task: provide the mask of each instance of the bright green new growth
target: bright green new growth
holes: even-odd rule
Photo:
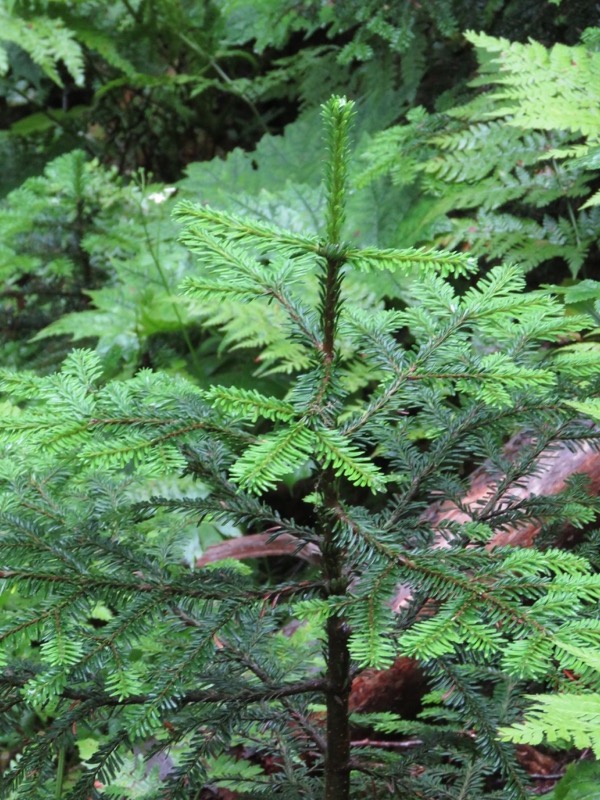
[[[559,524],[589,522],[596,507],[578,478],[555,497],[519,497],[513,491],[565,442],[576,448],[599,437],[572,406],[597,393],[597,370],[580,374],[580,357],[557,352],[556,343],[581,329],[586,318],[564,317],[561,304],[546,292],[526,292],[517,266],[496,267],[462,295],[450,280],[475,266],[465,254],[359,248],[346,243],[344,232],[352,102],[335,97],[323,107],[327,146],[325,218],[321,235],[307,236],[185,202],[177,209],[183,240],[199,259],[198,276],[187,279],[184,291],[197,299],[235,297],[260,311],[266,301],[280,308],[290,341],[301,343],[308,360],[283,397],[233,385],[200,389],[184,379],[142,369],[133,379],[103,383],[100,359],[88,351],[73,351],[58,374],[45,377],[2,371],[0,383],[7,400],[0,423],[0,506],[2,578],[23,598],[23,610],[3,621],[0,636],[6,667],[0,676],[4,700],[0,725],[12,731],[27,708],[53,714],[55,720],[2,778],[0,796],[38,800],[52,783],[54,748],[73,748],[80,730],[106,723],[109,735],[67,795],[72,800],[93,795],[94,779],[117,788],[119,767],[137,745],[171,752],[174,760],[161,788],[150,788],[142,797],[188,798],[208,783],[246,793],[300,800],[397,796],[498,799],[483,779],[496,771],[503,777],[502,800],[523,800],[528,789],[509,746],[496,740],[496,727],[513,723],[522,679],[563,684],[564,668],[579,676],[576,689],[598,692],[598,674],[589,662],[600,632],[592,613],[600,586],[584,558],[559,550],[484,549],[491,536],[535,519],[549,537]],[[348,699],[352,674],[363,667],[389,667],[398,653],[419,658],[439,699],[414,726],[425,744],[407,755],[350,747]],[[200,569],[184,554],[198,523],[295,537],[299,545],[316,544],[321,560],[313,572],[264,585],[229,563]],[[345,282],[361,269],[400,271],[413,278],[410,304],[397,310],[366,309],[344,294]],[[484,502],[465,509],[470,521],[434,531],[422,512],[435,501],[459,502],[469,485],[464,475],[486,459],[492,479]],[[282,768],[269,774],[244,759],[231,760],[240,742],[250,742]],[[519,428],[528,432],[517,455],[505,456],[502,446]],[[299,469],[305,478],[281,501],[282,481]],[[394,613],[391,601],[400,584],[410,591],[406,606]],[[280,630],[298,616],[306,625],[284,640]],[[301,296],[305,275],[316,281],[317,295]],[[358,386],[347,377],[358,364],[366,377]],[[90,624],[98,607],[106,609],[101,627]],[[326,705],[326,722],[314,716],[314,704]]]

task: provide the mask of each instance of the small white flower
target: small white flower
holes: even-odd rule
[[[148,195],[148,199],[158,204],[165,202],[170,196],[176,192],[176,187],[166,187],[161,191],[152,193]]]

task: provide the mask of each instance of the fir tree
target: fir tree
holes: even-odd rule
[[[597,393],[597,365],[551,346],[588,323],[584,317],[564,317],[561,304],[546,292],[527,292],[517,266],[497,267],[461,295],[454,280],[476,268],[466,255],[420,249],[384,250],[351,246],[344,237],[344,223],[353,103],[335,96],[322,108],[326,134],[326,211],[322,235],[303,235],[185,202],[178,209],[183,241],[198,255],[198,273],[185,284],[190,296],[276,305],[285,316],[290,346],[301,343],[310,361],[282,398],[231,385],[202,390],[183,379],[145,370],[128,380],[103,384],[101,362],[92,352],[74,351],[56,376],[1,372],[6,399],[0,430],[2,446],[0,511],[2,579],[22,600],[0,628],[5,667],[0,675],[2,730],[18,730],[24,709],[53,719],[41,735],[32,738],[1,780],[0,796],[9,798],[81,797],[128,796],[119,784],[119,767],[135,748],[171,753],[172,763],[162,783],[143,789],[142,797],[191,798],[209,783],[235,790],[241,795],[334,800],[367,797],[524,799],[528,787],[508,745],[497,740],[497,726],[513,723],[524,681],[563,683],[565,668],[583,691],[599,689],[590,653],[600,637],[600,627],[592,615],[600,584],[584,557],[552,548],[543,551],[484,548],[495,532],[533,517],[550,526],[567,517],[576,524],[593,518],[594,504],[576,480],[557,498],[515,498],[511,490],[552,456],[553,443],[569,441],[574,448],[599,437],[573,406]],[[351,746],[350,692],[353,676],[364,667],[389,667],[398,653],[418,658],[430,677],[432,691],[421,719],[370,721],[419,733],[424,746],[407,755]],[[182,556],[192,520],[295,536],[299,549],[312,542],[320,551],[319,571],[264,585],[234,561],[199,569]],[[448,524],[444,549],[432,548],[435,534],[421,512],[434,498],[461,503],[468,469],[487,458],[494,469],[495,483],[464,525]],[[414,275],[411,304],[402,310],[365,310],[346,294],[346,282],[355,270],[386,270]],[[85,731],[101,729],[102,741],[70,789],[61,790],[65,756]],[[309,475],[305,521],[298,522],[273,491],[299,469]],[[530,443],[509,460],[501,446],[517,427],[528,429]],[[396,614],[388,603],[398,582],[411,588],[408,606]],[[235,758],[238,743],[253,744],[259,759]],[[291,618],[305,622],[290,638],[280,631]],[[315,301],[301,295],[308,280],[319,287]],[[267,772],[260,761],[272,755],[277,768]],[[368,372],[366,388],[352,379]]]

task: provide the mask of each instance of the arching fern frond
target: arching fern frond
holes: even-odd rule
[[[13,14],[4,2],[0,7],[0,74],[4,74],[8,68],[8,58],[6,50],[6,43],[15,44],[27,53],[30,57],[55,84],[63,87],[63,82],[60,76],[59,65],[63,64],[76,84],[82,85],[84,76],[84,63],[82,50],[73,33],[61,19],[38,14],[34,19],[27,20],[17,14]]]
[[[532,702],[526,712],[524,721],[499,730],[502,740],[526,744],[535,746],[544,743],[556,746],[560,746],[567,742],[582,750],[590,748],[598,758],[600,751],[600,694],[591,692],[586,694],[532,695],[525,697]]]

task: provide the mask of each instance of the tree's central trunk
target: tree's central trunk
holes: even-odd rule
[[[327,675],[328,682],[327,695],[327,750],[325,772],[325,800],[346,800],[350,795],[350,735],[349,712],[350,676],[350,658],[348,648],[348,631],[346,623],[338,617],[333,617],[328,620],[327,629],[328,648],[327,657],[328,664]]]
[[[321,312],[322,348],[321,352],[323,373],[313,407],[326,426],[335,425],[336,330],[340,309],[342,276],[345,257],[340,246],[345,211],[348,147],[348,133],[353,105],[342,97],[330,102],[325,118],[328,123],[328,139],[329,161],[326,177],[327,194],[326,229],[325,268],[322,285]],[[327,726],[325,766],[325,800],[350,800],[350,743],[349,700],[351,681],[348,625],[342,616],[332,616],[327,621],[327,685],[326,692]],[[326,585],[326,596],[331,597],[345,596],[348,588],[346,564],[347,554],[337,540],[334,510],[339,504],[339,486],[333,466],[329,465],[322,471],[318,488],[322,495],[322,504],[319,523],[322,557],[322,572]]]
[[[350,800],[350,741],[349,700],[351,685],[350,654],[348,645],[349,627],[343,616],[332,616],[327,621],[326,631],[327,641],[327,679],[326,698],[327,720],[326,739],[327,749],[325,761],[325,800]],[[328,596],[333,597],[347,594],[348,580],[344,572],[345,552],[336,541],[334,523],[325,517],[322,532],[323,573],[326,580]],[[337,489],[335,476],[331,467],[324,471],[323,482],[325,509],[330,509],[337,503]]]

